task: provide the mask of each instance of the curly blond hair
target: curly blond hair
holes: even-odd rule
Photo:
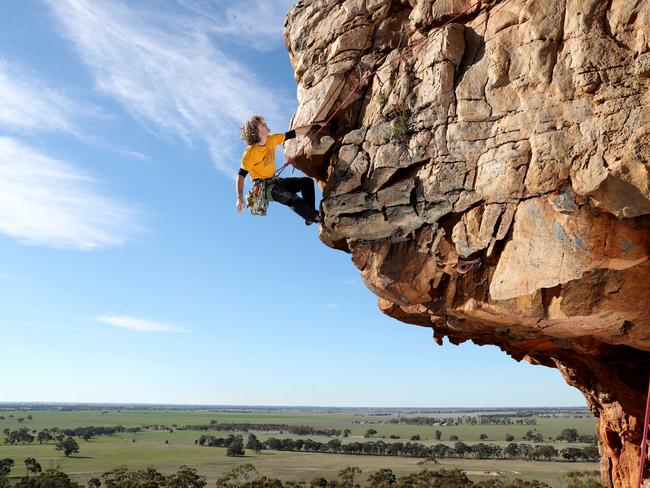
[[[248,145],[252,145],[260,142],[260,139],[258,129],[258,124],[264,120],[263,116],[259,115],[254,115],[247,121],[242,125],[241,130],[241,139]]]

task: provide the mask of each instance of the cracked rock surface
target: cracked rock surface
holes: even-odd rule
[[[349,253],[383,312],[402,321],[433,328],[435,339],[496,345],[515,359],[558,368],[568,382],[581,390],[598,419],[602,477],[607,486],[628,487],[636,482],[647,383],[650,372],[650,80],[650,0],[496,0],[479,2],[459,0],[300,0],[288,14],[284,34],[298,85],[299,108],[294,126],[332,116],[332,123],[309,144],[289,140],[286,151],[303,171],[319,180],[323,190],[321,241]]]

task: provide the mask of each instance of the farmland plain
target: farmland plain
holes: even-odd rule
[[[422,470],[423,458],[278,451],[264,450],[257,454],[248,449],[244,457],[227,457],[225,448],[200,446],[197,441],[202,434],[224,437],[230,434],[241,434],[246,442],[247,432],[215,429],[210,431],[186,430],[187,426],[216,424],[276,424],[309,426],[320,429],[350,430],[349,435],[336,437],[317,435],[300,436],[280,431],[252,431],[262,442],[270,437],[314,440],[325,443],[334,438],[346,442],[363,442],[380,439],[385,442],[408,442],[412,436],[418,435],[421,443],[430,446],[441,443],[453,446],[452,435],[469,445],[478,442],[507,446],[506,435],[510,434],[518,443],[531,428],[559,450],[570,445],[566,442],[554,440],[564,429],[573,428],[580,434],[591,435],[595,434],[595,419],[584,411],[544,411],[521,418],[521,422],[504,425],[469,423],[468,418],[499,414],[494,411],[430,412],[379,411],[370,409],[316,410],[306,408],[268,409],[125,407],[87,408],[55,406],[48,409],[0,409],[0,431],[28,428],[34,435],[44,429],[66,429],[91,426],[100,427],[122,426],[126,428],[142,428],[140,432],[123,432],[109,436],[97,436],[87,441],[79,438],[80,453],[67,457],[55,449],[54,443],[0,444],[0,458],[13,458],[16,463],[11,475],[14,479],[26,475],[23,459],[34,456],[44,469],[57,467],[81,482],[121,465],[126,465],[130,469],[141,469],[151,465],[165,473],[176,471],[182,464],[194,467],[207,478],[209,485],[238,464],[252,463],[260,474],[285,480],[310,480],[316,476],[334,479],[338,471],[347,466],[358,466],[363,470],[362,481],[371,473],[383,468],[390,468],[399,476]],[[432,468],[461,468],[475,481],[498,473],[507,478],[537,479],[558,488],[563,486],[562,477],[566,472],[597,470],[597,462],[551,462],[514,459],[470,459],[444,458]],[[439,418],[438,425],[416,425],[407,423],[387,423],[400,418],[404,422],[413,417]],[[464,418],[463,424],[451,425],[450,418]],[[365,437],[369,428],[377,431],[371,439]],[[581,447],[586,445],[572,442],[571,446]],[[436,431],[440,431],[440,440],[436,440]]]

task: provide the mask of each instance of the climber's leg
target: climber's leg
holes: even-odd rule
[[[308,223],[318,220],[318,212],[314,209],[315,201],[315,196],[313,182],[310,178],[281,178],[279,182],[272,187],[271,193],[273,200],[290,207]],[[302,194],[302,198],[297,195],[298,191]]]

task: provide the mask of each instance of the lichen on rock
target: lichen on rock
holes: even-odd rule
[[[302,0],[289,12],[284,33],[297,82],[300,107],[293,120],[296,125],[331,117],[333,122],[310,144],[288,141],[286,152],[303,171],[319,180],[323,190],[321,240],[330,246],[350,253],[368,288],[378,296],[381,310],[401,321],[433,328],[435,339],[496,345],[516,359],[558,368],[569,383],[579,388],[599,420],[602,477],[610,486],[627,487],[635,481],[650,360],[650,175],[650,4],[645,0],[491,0],[478,3],[462,0]]]

